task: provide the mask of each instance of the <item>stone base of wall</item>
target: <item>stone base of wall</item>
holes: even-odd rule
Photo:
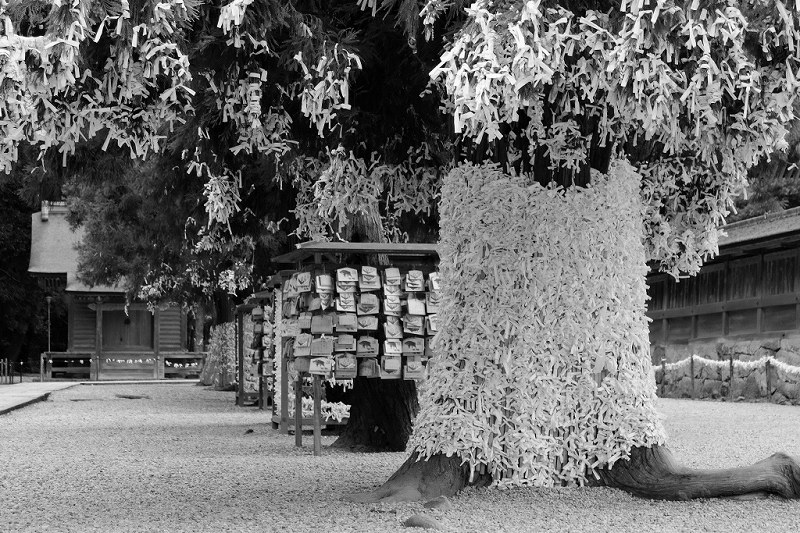
[[[674,363],[688,358],[693,354],[709,359],[727,360],[732,353],[734,360],[748,361],[757,360],[763,357],[770,356],[793,366],[800,366],[800,333],[787,336],[770,336],[766,335],[747,337],[734,337],[699,340],[681,344],[671,344],[651,346],[652,361],[655,366],[661,363],[661,358],[665,357],[667,363]]]
[[[716,399],[740,401],[747,400],[751,401],[760,400],[783,404],[800,405],[800,374],[793,372],[786,372],[773,364],[769,364],[769,376],[767,372],[767,365],[762,364],[755,368],[738,368],[734,365],[733,380],[731,380],[729,365],[719,366],[706,364],[695,359],[693,377],[690,364],[685,364],[673,369],[667,368],[665,381],[661,365],[654,368],[658,395],[662,397],[677,398]]]

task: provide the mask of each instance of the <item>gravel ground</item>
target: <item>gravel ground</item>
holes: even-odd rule
[[[303,449],[293,448],[294,438],[273,432],[266,414],[253,408],[236,408],[232,394],[189,385],[109,385],[81,386],[52,394],[49,400],[0,417],[0,531],[114,532],[119,531],[208,532],[352,532],[411,531],[400,524],[408,517],[424,510],[420,503],[359,505],[341,501],[341,495],[366,490],[383,482],[404,460],[404,453],[357,454],[325,449],[321,458],[311,456],[311,435],[305,436]],[[614,489],[470,489],[453,499],[451,511],[428,511],[448,532],[619,531],[796,531],[800,502],[772,498],[748,501],[704,500],[685,502],[660,502],[637,499]],[[696,402],[681,400],[659,400],[673,451],[683,464],[699,467],[720,467],[752,463],[778,450],[800,455],[800,408],[767,404]],[[324,436],[323,445],[329,445],[335,437]]]

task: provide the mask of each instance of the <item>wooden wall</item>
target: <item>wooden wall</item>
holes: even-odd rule
[[[178,351],[185,350],[186,344],[185,340],[186,334],[186,314],[178,307],[171,307],[159,311],[159,348],[161,352]]]
[[[68,306],[68,320],[69,334],[68,351],[94,351],[95,347],[96,331],[96,315],[94,311],[88,307],[89,303],[80,301],[71,297]]]
[[[651,345],[662,345],[687,342],[698,339],[752,335],[780,334],[800,331],[800,248],[775,252],[755,254],[743,257],[730,257],[705,266],[696,277],[683,279],[678,282],[668,276],[659,274],[648,277],[649,294],[648,316],[653,319],[650,329]]]
[[[131,323],[127,325],[122,324],[125,318],[120,302],[115,301],[105,303],[104,318],[104,332],[103,345],[105,351],[134,351],[149,352],[154,350],[155,335],[157,334],[160,352],[173,352],[184,351],[187,345],[186,338],[187,317],[180,307],[170,307],[158,312],[158,325],[155,317],[138,304],[131,309],[129,315]],[[77,352],[94,352],[96,335],[96,313],[89,305],[95,306],[93,299],[70,294],[68,305],[68,322],[69,334],[68,351]]]
[[[127,313],[122,309],[103,309],[102,320],[103,349],[107,351],[152,351],[154,347],[153,339],[154,325],[154,316],[148,309],[128,309]]]

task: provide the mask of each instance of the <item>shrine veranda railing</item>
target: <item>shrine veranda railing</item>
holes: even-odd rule
[[[106,351],[100,352],[46,352],[41,355],[40,376],[42,380],[61,378],[81,380],[102,380],[157,379],[173,378],[182,379],[198,377],[201,371],[206,356],[205,352],[172,351],[168,352],[124,351]]]

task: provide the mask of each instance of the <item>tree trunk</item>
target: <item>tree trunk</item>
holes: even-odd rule
[[[678,466],[668,448],[657,445],[649,448],[637,447],[632,449],[630,459],[618,462],[611,468],[598,471],[600,478],[591,485],[617,488],[643,498],[671,500],[686,500],[698,498],[733,497],[758,497],[770,494],[788,498],[800,498],[800,463],[784,453],[777,453],[751,466],[727,469],[697,470]],[[467,486],[486,486],[492,482],[487,474],[480,474],[469,480],[469,466],[456,458],[438,454],[424,461],[417,461],[415,453],[380,487],[370,492],[349,496],[348,500],[363,503],[428,500],[441,496],[452,496]]]
[[[349,421],[343,432],[333,445],[335,447],[374,451],[404,451],[412,429],[413,420],[419,409],[415,382],[406,380],[386,380],[359,378],[355,380]]]
[[[423,461],[417,461],[417,454],[412,454],[405,462],[396,473],[392,475],[386,483],[374,491],[361,494],[346,496],[347,500],[361,503],[411,501],[428,500],[441,496],[451,497],[467,486],[486,486],[492,481],[488,475],[476,475],[471,482],[469,478],[469,466],[454,456],[449,457],[441,454],[434,455]]]
[[[618,162],[589,189],[570,188],[562,194],[531,186],[519,179],[494,176],[496,169],[465,166],[453,170],[444,181],[441,206],[440,271],[443,290],[440,313],[447,318],[440,327],[427,383],[421,392],[421,406],[409,444],[412,456],[382,487],[353,499],[360,502],[425,499],[454,494],[470,482],[503,486],[534,484],[541,487],[584,484],[599,474],[599,483],[644,497],[666,499],[772,494],[800,497],[800,465],[782,453],[747,468],[704,471],[678,467],[663,444],[665,437],[656,409],[646,321],[645,251],[642,242],[640,178],[628,163]],[[629,457],[603,469],[615,457]]]
[[[194,312],[194,351],[199,352],[203,352],[207,351],[207,348],[205,334],[205,326],[207,309],[205,304],[198,304]]]

